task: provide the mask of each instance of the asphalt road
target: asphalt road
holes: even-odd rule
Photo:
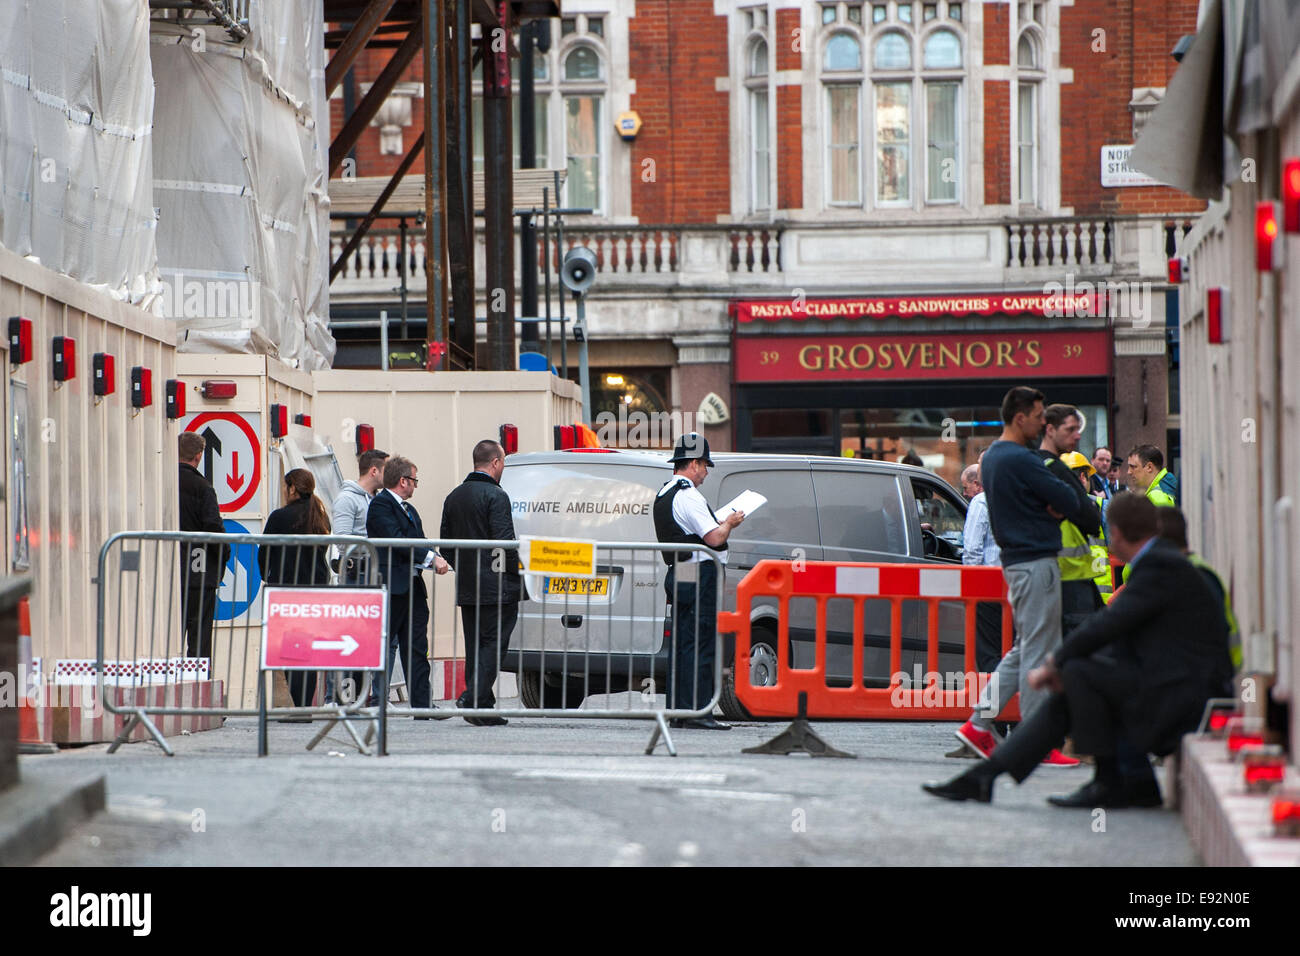
[[[1091,768],[1041,770],[1020,787],[1002,777],[992,806],[948,803],[922,793],[921,782],[946,778],[970,764],[943,756],[955,746],[952,723],[819,723],[815,726],[833,745],[858,755],[854,760],[747,755],[739,752],[774,735],[783,724],[742,724],[729,733],[675,730],[679,757],[642,755],[652,726],[647,722],[527,718],[497,728],[473,727],[462,721],[390,722],[390,757],[357,755],[341,730],[310,753],[302,748],[320,724],[271,724],[269,758],[256,758],[256,721],[232,718],[223,729],[172,739],[178,756],[167,759],[153,744],[131,744],[110,756],[103,744],[22,761],[24,775],[108,773],[108,809],[75,831],[40,863],[69,866],[354,865],[360,862],[399,865],[1027,865],[1195,865],[1197,861],[1177,814],[1166,810],[1070,811],[1049,807],[1043,797],[1085,783]]]

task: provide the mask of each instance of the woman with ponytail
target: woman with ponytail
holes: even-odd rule
[[[296,468],[284,475],[285,505],[270,514],[263,529],[265,535],[326,535],[330,534],[330,519],[321,500],[315,494],[315,479],[308,469]],[[327,545],[268,545],[259,546],[258,562],[264,584],[274,586],[323,586],[329,583],[329,570],[326,559]],[[291,671],[288,676],[289,690],[295,706],[309,706],[315,695],[316,672]]]

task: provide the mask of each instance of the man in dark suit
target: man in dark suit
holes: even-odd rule
[[[229,553],[228,545],[183,544],[179,547],[182,603],[186,655],[190,657],[209,657],[213,654],[212,637],[218,588],[224,575]],[[216,494],[211,483],[198,469],[207,443],[202,436],[193,432],[182,432],[178,437],[179,481],[179,527],[181,531],[225,534]]]
[[[431,707],[427,635],[429,617],[428,595],[422,575],[422,571],[432,566],[439,575],[451,568],[437,553],[424,548],[378,548],[380,570],[389,589],[390,677],[392,672],[392,653],[401,653],[412,708]],[[417,467],[408,459],[395,455],[384,465],[383,490],[374,496],[367,511],[366,530],[369,538],[426,539],[419,514],[408,502],[418,486]]]
[[[482,549],[447,555],[457,574],[457,603],[461,609],[466,646],[466,689],[457,702],[461,708],[490,709],[496,704],[493,690],[502,657],[507,653],[511,634],[516,623],[521,592],[517,549]],[[515,540],[509,495],[498,485],[504,470],[504,451],[498,442],[486,438],[475,446],[472,457],[474,469],[446,499],[442,513],[440,539],[491,540]],[[480,726],[505,725],[505,717],[465,717],[469,723]]]
[[[1223,674],[1230,671],[1224,613],[1202,575],[1172,543],[1156,537],[1156,506],[1142,496],[1128,492],[1117,495],[1110,508],[1110,550],[1131,567],[1128,582],[1106,607],[1073,630],[1056,653],[1028,675],[1031,685],[1054,691],[984,763],[944,784],[926,784],[924,790],[947,799],[991,802],[994,779],[1004,771],[1022,782],[1052,748],[1059,746],[1068,732],[1078,751],[1096,756],[1095,778],[1073,794],[1048,798],[1053,805],[1067,807],[1159,806],[1159,790],[1148,763],[1146,780],[1125,778],[1117,758],[1117,745],[1122,736],[1139,753],[1169,754],[1176,749],[1182,736],[1196,728],[1207,700],[1221,693]]]

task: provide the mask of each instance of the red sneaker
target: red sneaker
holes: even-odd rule
[[[955,736],[983,759],[989,759],[996,745],[996,740],[992,733],[981,730],[968,720],[955,732]]]
[[[1081,761],[1062,754],[1059,750],[1053,749],[1045,759],[1041,762],[1040,766],[1057,767],[1074,767],[1079,765]]]

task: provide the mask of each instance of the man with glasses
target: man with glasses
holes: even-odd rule
[[[400,651],[412,708],[431,707],[427,636],[429,617],[428,594],[421,572],[431,567],[440,575],[450,570],[450,565],[434,551],[425,548],[378,548],[380,571],[389,590],[389,674],[391,678],[393,654]],[[418,485],[417,468],[408,458],[396,456],[388,459],[383,472],[383,490],[375,495],[368,508],[365,530],[370,538],[406,538],[419,540],[426,538],[419,514],[409,502]]]

